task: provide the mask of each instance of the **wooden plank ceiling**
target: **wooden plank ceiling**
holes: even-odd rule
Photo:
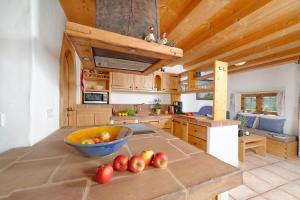
[[[213,66],[214,59],[220,60],[230,63],[229,72],[240,72],[263,67],[268,67],[282,63],[291,62],[300,59],[300,0],[294,0],[203,0],[199,1],[181,0],[161,0],[160,10],[161,32],[168,32],[168,39],[177,41],[177,47],[184,49],[184,57],[171,64],[171,65],[182,64],[186,70],[199,70]],[[246,65],[236,66],[234,64],[246,61]]]
[[[283,63],[292,62],[300,59],[300,0],[160,0],[160,18],[161,32],[167,32],[169,40],[175,40],[178,47],[184,49],[184,56],[169,65],[182,64],[186,70],[197,70],[212,67],[215,60],[221,60],[229,63],[229,73],[235,73],[265,67],[269,67]],[[95,26],[95,0],[60,0],[62,6],[67,16],[68,20],[74,22],[90,26]],[[246,60],[246,65],[238,66],[233,65]]]

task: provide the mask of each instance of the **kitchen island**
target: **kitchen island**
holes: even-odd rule
[[[0,199],[12,199],[16,200],[21,199],[37,199],[41,200],[48,199],[68,199],[77,200],[86,199],[90,200],[99,199],[187,199],[208,200],[223,192],[227,191],[242,184],[242,174],[239,169],[225,163],[164,131],[151,125],[147,125],[155,131],[153,133],[133,135],[125,146],[113,155],[100,158],[98,157],[94,158],[84,157],[74,149],[63,142],[63,137],[79,128],[64,128],[57,131],[39,143],[31,147],[14,149],[0,155]],[[129,156],[140,153],[143,149],[151,149],[156,152],[165,152],[169,159],[169,164],[167,169],[157,169],[152,167],[148,167],[142,172],[138,174],[134,174],[130,172],[115,172],[113,179],[108,184],[102,185],[96,183],[94,179],[97,167],[102,164],[112,162],[114,157],[118,154],[125,154]]]

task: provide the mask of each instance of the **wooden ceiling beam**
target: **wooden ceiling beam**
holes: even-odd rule
[[[233,69],[229,70],[229,73],[232,74],[242,72],[254,70],[265,68],[273,67],[277,65],[288,63],[290,63],[294,61],[300,60],[300,54],[296,55],[293,55],[293,56],[282,59],[277,60],[266,63],[261,63],[263,64],[256,65],[249,67],[242,67],[244,66],[237,68],[239,69]]]
[[[233,69],[235,69],[243,67],[247,68],[255,65],[267,62],[269,62],[275,59],[282,59],[288,57],[289,57],[300,54],[300,46],[298,46],[296,47],[281,51],[271,54],[248,61],[247,62],[245,65],[239,66],[232,65],[228,68]]]
[[[290,0],[287,2],[285,1],[273,1],[262,8],[229,27],[208,41],[203,43],[200,43],[197,48],[193,48],[193,53],[185,52],[185,57],[172,64],[183,64],[186,69],[194,69],[202,66],[202,64],[210,60],[220,59],[223,60],[222,57],[237,49],[239,49],[256,42],[257,41],[267,39],[273,34],[279,33],[278,35],[284,34],[285,30],[300,23],[300,12],[299,14],[300,1]]]
[[[69,21],[93,27],[97,26],[96,25],[96,0],[59,0],[61,5],[68,20]]]
[[[250,14],[256,10],[262,7],[272,0],[242,0],[244,1],[236,0],[232,0],[215,14],[208,19],[205,26],[199,26],[185,38],[178,42],[178,46],[184,49],[186,53],[194,47],[206,40],[210,38],[233,24],[239,22],[239,20]],[[203,15],[203,11],[198,13],[198,15]],[[190,23],[196,23],[191,21]]]

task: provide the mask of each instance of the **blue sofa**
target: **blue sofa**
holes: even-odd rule
[[[198,112],[195,113],[195,114],[203,116],[211,116],[212,114],[212,106],[204,106],[200,108]],[[228,110],[226,113],[226,118],[229,119],[230,119],[230,113]]]

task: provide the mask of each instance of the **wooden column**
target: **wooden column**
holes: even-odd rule
[[[228,63],[219,61],[215,61],[214,68],[214,91],[213,110],[213,120],[226,120],[227,102],[227,88],[228,68]]]

